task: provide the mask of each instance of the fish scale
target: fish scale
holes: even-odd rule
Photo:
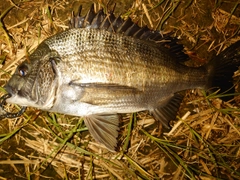
[[[229,83],[234,72],[240,64],[240,54],[234,52],[233,48],[240,52],[240,42],[233,45],[212,60],[205,66],[196,68],[184,66],[180,61],[189,59],[187,55],[182,52],[184,46],[177,44],[176,39],[168,35],[162,36],[159,32],[140,27],[129,20],[124,21],[120,17],[116,18],[112,13],[104,14],[102,10],[95,14],[93,6],[85,17],[72,17],[70,29],[56,34],[43,41],[29,57],[30,61],[26,60],[21,64],[6,85],[5,88],[9,95],[5,101],[23,106],[29,106],[52,112],[56,112],[76,116],[83,116],[85,123],[93,137],[99,142],[103,144],[111,151],[115,151],[119,127],[119,113],[128,113],[149,110],[156,120],[161,121],[165,127],[169,127],[169,121],[174,119],[183,98],[182,91],[195,88],[206,89],[217,86],[223,89],[230,88],[233,83]]]
[[[201,71],[199,70],[194,70],[194,72],[187,72],[192,70],[183,66],[179,70],[179,74],[174,70],[176,62],[173,66],[172,57],[165,52],[158,51],[158,47],[153,47],[157,45],[148,46],[148,43],[139,42],[135,43],[136,39],[131,38],[127,38],[121,34],[115,34],[111,35],[111,43],[105,44],[106,32],[95,29],[70,29],[66,36],[66,31],[63,35],[57,34],[57,39],[62,39],[57,44],[55,38],[53,37],[45,42],[50,48],[56,50],[62,58],[62,61],[69,61],[74,63],[70,66],[76,67],[81,66],[83,70],[76,69],[76,71],[72,70],[77,73],[74,75],[79,77],[79,74],[83,74],[82,76],[87,76],[96,81],[99,77],[98,71],[99,72],[104,75],[99,78],[103,78],[107,71],[101,71],[107,68],[111,72],[112,76],[116,78],[108,82],[101,80],[105,83],[118,83],[122,84],[126,83],[131,86],[142,87],[145,86],[138,83],[142,82],[146,83],[152,80],[159,82],[159,77],[161,82],[161,83],[179,80],[179,75],[187,74],[181,77],[182,82],[186,78],[189,87],[189,82],[194,81],[199,81],[199,72],[195,73],[195,71]],[[130,78],[124,77],[125,74],[133,74],[135,73],[141,76],[138,78],[133,77],[128,81],[125,81]],[[71,41],[73,45],[69,49],[68,44],[64,43],[64,37],[66,41]],[[206,79],[202,83],[199,87],[203,87],[206,83]],[[73,37],[82,37],[82,39],[77,39]],[[81,59],[80,64],[78,64],[78,59]],[[79,45],[78,41],[84,41]],[[160,57],[164,61],[158,61]],[[137,81],[135,86],[133,80]],[[176,77],[169,79],[169,76]],[[89,45],[89,41],[91,41],[91,46]],[[195,78],[193,74],[197,74]],[[90,39],[85,37],[92,37]],[[104,34],[103,38],[100,37]],[[176,91],[182,90],[181,88]],[[83,34],[81,35],[75,35],[77,34]]]

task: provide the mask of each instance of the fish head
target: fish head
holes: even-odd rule
[[[18,66],[15,72],[5,86],[6,91],[12,96],[6,100],[9,103],[17,104],[23,106],[27,106],[36,107],[40,109],[49,109],[53,104],[55,96],[57,85],[58,80],[57,71],[57,62],[59,61],[59,57],[57,53],[49,49],[47,44],[41,43],[35,51]]]

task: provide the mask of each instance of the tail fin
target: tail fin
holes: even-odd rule
[[[240,41],[237,41],[237,42],[230,46],[213,59],[207,66],[208,71],[210,74],[211,79],[210,80],[210,87],[216,88],[220,88],[220,92],[218,93],[222,93],[226,92],[227,94],[231,94],[235,92],[235,90],[232,78],[234,74],[234,72],[238,70],[238,68],[240,65]],[[233,98],[233,96],[226,96],[221,98],[225,101],[229,100]]]

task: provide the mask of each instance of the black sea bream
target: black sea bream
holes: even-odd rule
[[[189,58],[182,52],[183,46],[177,44],[175,39],[167,35],[163,36],[158,31],[152,31],[147,28],[141,28],[135,24],[129,19],[125,21],[118,17],[117,19],[112,13],[106,14],[101,10],[96,14],[92,7],[85,17],[76,16],[71,19],[71,29],[56,34],[43,41],[33,53],[21,64],[17,68],[15,72],[5,87],[6,91],[12,96],[6,102],[26,106],[35,107],[42,110],[61,113],[76,116],[83,116],[85,123],[93,137],[99,142],[103,144],[110,150],[114,151],[117,144],[117,140],[119,125],[119,113],[131,113],[145,110],[149,110],[156,120],[160,120],[167,128],[169,120],[174,119],[177,112],[183,96],[179,92],[183,90],[196,88],[207,89],[213,87],[219,87],[226,90],[233,85],[230,81],[234,71],[237,70],[240,63],[238,51],[240,53],[240,41],[223,52],[204,67],[194,68],[183,65],[180,61]]]

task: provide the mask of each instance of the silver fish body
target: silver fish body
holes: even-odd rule
[[[111,112],[116,113],[126,113],[147,110],[152,110],[159,106],[159,103],[171,98],[175,92],[191,88],[203,88],[206,84],[208,79],[206,71],[204,68],[196,69],[177,64],[175,60],[165,52],[161,52],[156,44],[151,43],[118,34],[114,34],[103,30],[89,29],[81,29],[77,28],[61,33],[45,41],[52,51],[56,51],[59,55],[60,61],[56,63],[57,74],[59,81],[58,87],[56,87],[56,101],[51,108],[54,111],[74,115],[86,116],[87,115]],[[70,41],[71,44],[65,43]]]
[[[135,112],[145,110],[153,110],[165,101],[172,97],[174,93],[182,90],[196,88],[204,88],[208,80],[208,74],[204,68],[190,68],[180,64],[168,54],[165,49],[161,50],[156,43],[136,39],[119,34],[113,33],[103,30],[74,28],[58,34],[42,42],[38,49],[30,57],[30,64],[26,60],[23,64],[28,65],[29,76],[24,87],[26,91],[24,94],[25,101],[18,102],[17,92],[11,92],[17,96],[8,99],[8,102],[15,103],[25,106],[31,106],[50,111],[80,116],[85,116],[93,114],[108,113],[124,113]],[[13,77],[19,75],[19,68],[8,84],[9,86],[14,87],[10,84],[20,84],[18,79]],[[27,83],[32,84],[32,82],[38,86],[44,82],[48,82],[36,90],[35,88],[29,89]],[[44,78],[41,74],[48,74]],[[18,80],[16,83],[12,82],[16,80]],[[29,94],[27,98],[25,94]],[[29,96],[33,93],[33,97]]]
[[[209,86],[213,70],[202,67],[198,68],[187,67],[178,62],[172,54],[157,41],[153,41],[134,37],[135,36],[127,36],[123,33],[113,32],[103,28],[73,28],[57,34],[43,41],[35,51],[29,57],[30,61],[26,60],[19,66],[5,87],[12,96],[6,102],[27,106],[35,107],[43,110],[77,116],[84,116],[86,124],[94,138],[111,150],[115,150],[118,127],[118,113],[128,113],[149,110],[157,120],[162,118],[166,126],[168,119],[164,121],[164,116],[169,114],[162,107],[170,103],[171,105],[169,109],[175,111],[176,107],[174,101],[179,105],[181,97],[175,93],[186,89],[201,88],[203,89]]]

